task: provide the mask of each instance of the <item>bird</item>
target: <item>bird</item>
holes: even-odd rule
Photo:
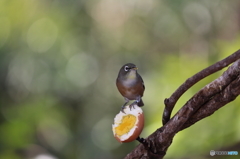
[[[116,85],[120,93],[124,98],[125,99],[125,103],[122,105],[121,110],[124,114],[124,109],[127,104],[128,104],[130,100],[135,100],[132,104],[128,105],[130,106],[130,110],[136,104],[141,107],[141,106],[145,106],[142,100],[143,93],[144,95],[145,87],[144,82],[141,76],[138,74],[136,65],[132,63],[127,63],[120,68],[116,81]]]

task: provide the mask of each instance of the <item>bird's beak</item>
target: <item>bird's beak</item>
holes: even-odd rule
[[[137,70],[138,68],[137,67],[133,67],[132,69]]]

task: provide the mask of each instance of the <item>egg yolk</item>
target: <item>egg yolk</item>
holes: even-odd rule
[[[136,116],[130,114],[125,116],[124,116],[121,121],[121,122],[118,127],[115,128],[115,131],[118,136],[121,136],[129,132],[134,126],[136,122]]]

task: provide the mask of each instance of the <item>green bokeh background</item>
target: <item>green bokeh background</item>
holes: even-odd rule
[[[145,83],[146,89],[143,99],[145,104],[143,108],[146,120],[144,129],[141,136],[145,138],[161,126],[161,119],[164,106],[163,101],[168,97],[189,77],[206,67],[228,56],[240,47],[240,2],[236,0],[198,0],[146,0],[84,0],[0,0],[0,159],[121,159],[139,143],[136,142],[121,144],[114,139],[111,128],[114,118],[124,101],[116,89],[115,82],[119,69],[123,64],[131,62],[137,65]],[[211,116],[199,122],[193,126],[177,134],[167,153],[166,158],[208,158],[210,150],[216,150],[240,143],[240,101],[238,97],[235,101],[222,108]],[[224,70],[201,81],[183,95],[177,104],[174,113],[195,93],[204,86],[219,76]],[[223,158],[238,158],[239,156],[223,156]]]

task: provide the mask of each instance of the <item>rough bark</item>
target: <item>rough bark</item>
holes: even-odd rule
[[[226,58],[204,69],[193,76],[189,78],[173,93],[170,98],[166,98],[164,102],[165,104],[165,109],[163,115],[163,120],[162,118],[163,125],[167,123],[170,119],[171,113],[176,103],[181,96],[190,88],[199,81],[204,78],[220,70],[229,65],[238,59],[240,59],[240,50],[239,50],[234,53]]]
[[[169,99],[170,99],[167,103],[171,102],[170,107],[166,114],[170,117],[172,109],[177,101],[184,92],[197,82],[207,76],[225,67],[234,62],[221,76],[207,85],[203,88],[197,93],[169,120],[163,115],[165,125],[158,129],[145,139],[144,144],[139,145],[131,152],[124,159],[160,159],[164,157],[166,153],[168,148],[171,144],[174,137],[178,132],[192,125],[198,121],[203,119],[208,116],[212,115],[215,111],[224,106],[228,103],[234,100],[240,93],[240,50],[239,50],[233,54],[225,59],[207,68],[190,78],[181,86],[174,93]],[[167,104],[166,107],[170,105]],[[166,99],[165,102],[166,105]]]

